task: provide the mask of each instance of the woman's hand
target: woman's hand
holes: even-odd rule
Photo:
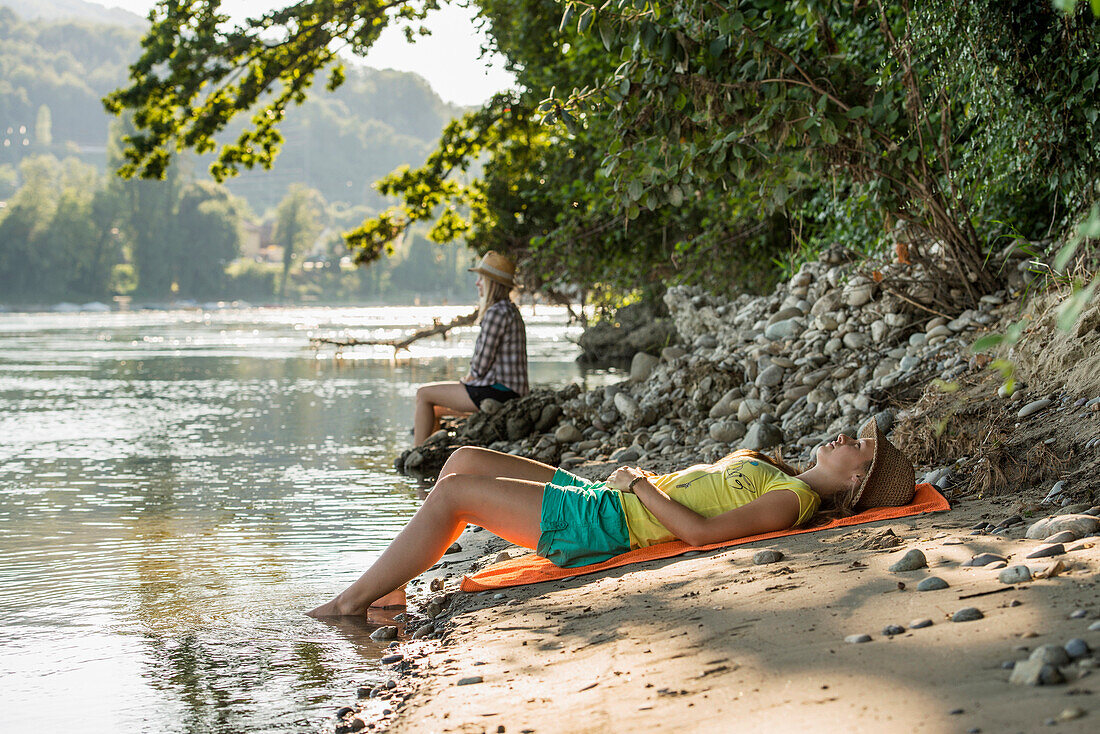
[[[607,481],[607,487],[625,492],[631,492],[630,483],[634,479],[645,475],[643,471],[635,467],[623,466],[615,470],[609,477]]]

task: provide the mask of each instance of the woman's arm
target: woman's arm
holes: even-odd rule
[[[709,518],[703,516],[674,500],[656,486],[637,469],[622,467],[609,478],[608,486],[626,491],[631,481],[638,477],[643,477],[633,483],[632,491],[649,511],[675,536],[694,547],[790,528],[797,520],[800,508],[797,495],[792,491],[771,491],[743,506]]]
[[[468,371],[468,377],[471,379],[475,377],[479,378],[485,376],[495,361],[507,325],[508,311],[491,307],[486,312],[481,324],[479,334],[475,343],[475,349]]]

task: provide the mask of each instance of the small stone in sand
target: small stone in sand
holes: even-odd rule
[[[1063,710],[1059,715],[1058,719],[1061,721],[1073,720],[1081,717],[1085,715],[1085,711],[1081,708],[1077,707],[1070,707]]]
[[[1091,650],[1089,646],[1085,640],[1078,638],[1072,638],[1065,643],[1064,650],[1071,658],[1076,659],[1083,657],[1089,654]]]
[[[1071,530],[1064,530],[1046,538],[1044,542],[1053,544],[1056,543],[1070,543],[1076,541],[1079,537]]]
[[[362,686],[357,688],[357,698],[365,698],[369,697],[374,688],[367,686]]]
[[[1018,411],[1017,416],[1019,418],[1024,418],[1046,408],[1052,404],[1052,400],[1045,398],[1031,402],[1024,406]]]
[[[413,639],[420,639],[429,635],[434,631],[434,625],[431,623],[426,623],[417,628],[413,635]]]
[[[984,553],[975,556],[966,562],[962,564],[965,567],[983,567],[999,561],[1008,561],[1005,557],[990,553]]]
[[[941,578],[937,576],[929,576],[921,581],[917,586],[917,591],[931,591],[949,588],[949,584]]]
[[[437,577],[431,580],[429,587],[430,591],[439,591],[443,590],[444,586],[444,582],[442,578]]]
[[[448,554],[458,553],[462,551],[462,547],[459,543],[456,542],[449,546],[448,549],[443,553]]]
[[[949,715],[960,715],[966,712],[963,708],[956,708],[949,711]]]
[[[342,718],[354,712],[353,708],[345,706],[337,710],[335,714],[335,718]]]
[[[506,597],[506,595],[502,593],[495,593],[492,598],[495,600],[499,600],[507,598]]]
[[[494,563],[499,563],[509,561],[512,559],[509,553],[505,551],[501,551],[494,560]]]
[[[901,558],[889,567],[889,570],[893,572],[903,572],[916,570],[927,566],[927,561],[923,552],[918,549],[911,549],[904,554]]]
[[[1044,685],[1052,685],[1062,683],[1064,679],[1057,667],[1039,660],[1030,660],[1017,662],[1013,669],[1009,682],[1014,684],[1035,686]]]
[[[370,639],[377,641],[395,640],[398,634],[398,630],[396,626],[384,626],[379,628],[370,634]]]
[[[1090,624],[1088,628],[1089,631],[1100,631],[1100,619]]]
[[[1077,609],[1070,613],[1069,618],[1076,619],[1087,618],[1088,614],[1088,610],[1084,609]]]
[[[951,618],[953,622],[964,622],[980,620],[984,618],[984,614],[978,609],[974,607],[965,607],[955,612]]]
[[[1042,558],[1060,555],[1066,552],[1063,544],[1058,543],[1040,548],[1027,555],[1026,558]]]
[[[1005,584],[1013,584],[1026,582],[1031,580],[1031,573],[1029,568],[1023,564],[1001,569],[998,575],[999,580]]]
[[[456,685],[461,686],[483,683],[483,676],[470,676],[462,678],[458,681]]]
[[[756,552],[753,557],[753,563],[756,565],[762,565],[781,561],[784,557],[782,553],[778,551],[768,549],[764,549]]]
[[[933,625],[932,620],[927,618],[913,619],[909,624],[909,629],[919,629],[928,627]]]
[[[863,633],[861,634],[855,634],[849,635],[845,637],[845,643],[851,643],[855,644],[869,642],[873,639],[867,634]]]
[[[892,636],[904,633],[905,632],[905,628],[899,625],[893,624],[889,624],[882,630],[882,634],[888,636]]]
[[[1029,661],[1044,663],[1059,666],[1065,665],[1069,663],[1071,659],[1070,655],[1064,647],[1053,644],[1047,644],[1037,647],[1029,656]]]
[[[391,664],[399,662],[404,659],[404,655],[399,653],[385,656],[381,658],[381,664]]]

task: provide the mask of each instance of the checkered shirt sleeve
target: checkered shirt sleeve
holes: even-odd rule
[[[467,382],[472,386],[487,386],[499,383],[522,395],[529,393],[525,327],[520,313],[515,304],[509,300],[501,300],[491,306],[486,312],[481,325],[469,371],[471,379]]]

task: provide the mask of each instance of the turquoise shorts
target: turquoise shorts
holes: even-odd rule
[[[606,488],[606,482],[592,482],[557,468],[554,476],[544,489],[541,511],[540,534],[536,552],[560,567],[573,567],[600,562],[630,550],[629,534],[619,493]]]

